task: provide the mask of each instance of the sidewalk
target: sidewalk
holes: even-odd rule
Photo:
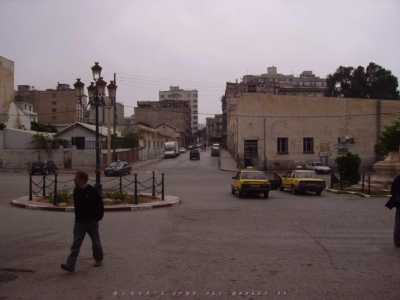
[[[224,149],[220,149],[219,166],[221,170],[226,171],[231,171],[233,172],[238,170],[236,166],[236,162],[233,158],[229,152]]]

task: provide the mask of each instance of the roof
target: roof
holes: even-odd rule
[[[76,122],[65,128],[56,134],[56,136],[58,136],[64,133],[77,127],[81,127],[88,130],[93,133],[97,132],[96,131],[96,126],[92,124],[84,123],[80,122]],[[108,131],[107,127],[101,126],[99,126],[99,134],[104,137],[105,137],[108,135]],[[116,131],[117,136],[121,136],[120,132]],[[113,128],[110,128],[111,134],[113,134]]]

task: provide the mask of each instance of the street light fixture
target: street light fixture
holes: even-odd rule
[[[91,67],[93,78],[94,81],[97,81],[101,76],[102,67],[100,66],[98,62],[94,62],[96,63]]]
[[[94,82],[91,82],[87,89],[89,102],[88,103],[90,106],[95,108],[95,121],[96,133],[95,137],[96,159],[96,188],[101,196],[102,191],[101,180],[100,162],[101,156],[100,147],[99,124],[99,107],[104,106],[106,101],[106,89],[107,83],[101,76],[102,68],[97,61],[91,68],[92,73]],[[74,85],[76,96],[81,100],[83,96],[84,90],[84,83],[78,79]],[[109,93],[109,96],[115,98],[116,87],[111,86],[111,90],[108,86],[107,88]]]

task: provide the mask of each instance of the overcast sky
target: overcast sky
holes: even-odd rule
[[[32,85],[39,89],[54,88],[57,82],[73,83],[78,76],[88,83],[91,77],[90,68],[95,60],[103,66],[105,80],[112,80],[112,74],[116,71],[119,87],[117,93],[118,100],[129,106],[134,106],[137,100],[158,100],[158,90],[168,89],[170,85],[177,85],[187,89],[199,89],[200,122],[210,113],[221,112],[220,97],[224,93],[225,82],[241,78],[245,74],[258,74],[266,72],[267,66],[276,65],[279,72],[299,74],[303,69],[312,70],[321,77],[333,72],[340,65],[365,65],[373,61],[391,70],[396,76],[400,78],[400,0],[325,1],[317,0],[240,0],[154,0],[150,1],[114,0],[0,0],[0,55],[15,61],[15,83]],[[127,107],[127,113],[133,112],[132,107]]]

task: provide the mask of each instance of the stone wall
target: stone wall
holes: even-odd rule
[[[348,150],[361,156],[364,167],[369,166],[375,162],[375,153],[374,148],[377,141],[377,137],[382,130],[400,116],[400,101],[390,100],[360,99],[317,97],[283,96],[249,93],[233,99],[231,105],[228,109],[228,123],[227,142],[229,150],[239,161],[244,159],[244,140],[256,140],[258,149],[258,166],[271,168],[291,168],[297,163],[325,159],[332,165],[338,154],[338,137],[353,137],[354,143],[348,144]],[[289,149],[288,154],[277,154],[277,141],[278,137],[287,137]],[[303,153],[303,137],[312,137],[314,141],[314,152],[309,154]]]

